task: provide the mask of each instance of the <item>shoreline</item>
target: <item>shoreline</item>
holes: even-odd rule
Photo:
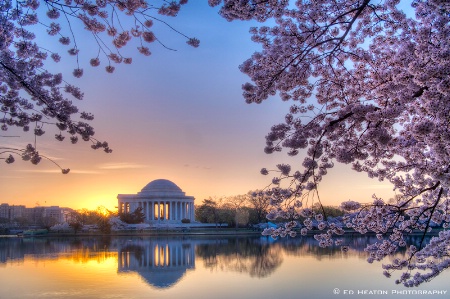
[[[73,232],[50,232],[42,234],[28,235],[0,235],[0,238],[25,238],[60,237],[104,237],[127,236],[147,237],[158,236],[203,236],[256,236],[261,235],[261,231],[257,231],[246,229],[227,229],[223,228],[221,229],[201,229],[179,230],[162,229],[154,230],[156,229],[148,230],[128,230],[112,231],[109,233],[102,233],[98,231],[80,232],[75,233]]]
[[[79,232],[75,233],[73,232],[53,232],[51,231],[47,233],[31,235],[0,235],[0,238],[28,238],[57,237],[113,237],[118,236],[122,237],[127,236],[139,237],[178,236],[238,236],[242,237],[249,236],[256,236],[267,237],[262,235],[262,231],[247,229],[224,228],[210,229],[200,229],[185,229],[184,230],[174,229],[128,230],[112,231],[109,233],[102,233],[98,231]],[[340,237],[369,236],[376,236],[375,232],[369,232],[365,234],[361,234],[353,231],[347,231],[341,236],[333,236],[336,238]],[[431,232],[426,233],[427,236],[435,236],[445,229],[436,229]],[[315,236],[313,235],[324,233],[323,231],[311,231],[305,236]],[[424,234],[420,231],[415,231],[404,236],[415,236]],[[303,236],[299,234],[295,238],[300,238]]]

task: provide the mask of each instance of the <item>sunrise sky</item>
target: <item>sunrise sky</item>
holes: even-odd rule
[[[71,168],[70,174],[64,175],[49,161],[42,161],[37,167],[19,159],[12,165],[0,164],[0,203],[22,204],[28,207],[56,205],[78,209],[83,208],[94,209],[101,205],[113,210],[117,203],[116,194],[138,193],[149,181],[161,178],[172,180],[188,195],[195,197],[197,205],[206,197],[237,195],[268,186],[272,176],[262,176],[259,172],[262,167],[272,169],[279,163],[301,164],[301,156],[293,160],[283,153],[264,155],[265,136],[272,125],[283,121],[290,105],[276,98],[258,105],[245,103],[241,94],[241,85],[247,81],[247,77],[239,72],[238,66],[260,47],[252,42],[247,29],[256,23],[242,22],[227,22],[203,1],[190,1],[176,18],[168,19],[170,25],[187,35],[201,39],[200,47],[195,49],[185,44],[186,40],[160,24],[155,29],[158,38],[166,45],[178,51],[171,51],[154,42],[150,47],[153,54],[149,57],[140,56],[135,46],[129,45],[125,52],[133,56],[133,65],[117,65],[115,73],[109,74],[102,68],[96,69],[89,66],[89,59],[96,56],[97,52],[88,33],[81,32],[78,42],[80,49],[80,65],[85,75],[78,80],[70,74],[77,65],[72,57],[63,57],[63,62],[58,64],[49,62],[48,68],[56,72],[62,72],[65,80],[78,86],[84,91],[85,100],[77,104],[81,110],[92,112],[96,117],[92,124],[96,130],[96,138],[109,142],[114,153],[108,154],[90,149],[90,144],[82,142],[74,146],[67,141],[60,143],[53,139],[55,132],[48,126],[46,137],[38,139],[38,150],[65,168]],[[336,204],[349,199],[367,202],[373,193],[382,196],[392,196],[391,187],[366,178],[365,174],[355,174],[344,165],[332,170],[321,186],[321,197],[325,204]],[[21,134],[21,138],[1,140],[9,145],[33,143],[33,136]],[[49,46],[59,47],[59,43],[49,39]]]

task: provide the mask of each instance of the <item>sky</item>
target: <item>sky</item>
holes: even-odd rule
[[[104,68],[89,67],[89,59],[97,55],[97,47],[88,32],[77,31],[77,43],[81,50],[79,62],[84,71],[83,77],[77,79],[70,74],[77,65],[73,57],[63,57],[63,61],[57,64],[49,62],[46,68],[55,72],[62,72],[65,80],[81,88],[86,99],[76,103],[79,109],[94,113],[95,138],[108,141],[113,150],[111,154],[92,150],[89,143],[81,142],[73,146],[68,140],[61,143],[51,138],[56,133],[48,126],[46,134],[37,141],[38,151],[63,167],[72,169],[68,175],[63,175],[53,163],[44,160],[37,166],[18,160],[12,165],[0,164],[0,203],[20,204],[28,207],[58,205],[63,207],[96,209],[99,205],[114,210],[117,205],[117,194],[136,194],[150,181],[163,178],[173,181],[188,195],[196,197],[196,204],[209,197],[231,196],[266,187],[273,177],[260,175],[260,168],[274,169],[277,163],[291,163],[294,170],[301,166],[301,157],[291,158],[284,152],[268,155],[264,153],[265,137],[272,125],[282,123],[290,105],[275,97],[260,104],[245,104],[240,86],[249,80],[237,67],[261,48],[250,40],[249,27],[259,25],[251,22],[228,22],[219,16],[216,9],[210,8],[206,1],[191,1],[184,6],[176,18],[167,19],[170,25],[186,35],[200,39],[200,48],[187,46],[185,39],[162,24],[155,24],[155,33],[163,44],[177,51],[169,50],[157,43],[149,45],[153,55],[146,57],[139,54],[133,45],[127,45],[126,53],[134,58],[132,65],[117,65],[114,74],[105,73]],[[372,194],[389,198],[393,194],[391,185],[367,178],[365,174],[354,173],[347,165],[340,165],[331,170],[319,188],[323,203],[333,205],[349,199],[368,202]],[[16,140],[8,139],[7,143],[13,145],[33,143],[33,135],[24,135]],[[42,42],[62,54],[65,50],[54,40],[42,35]]]

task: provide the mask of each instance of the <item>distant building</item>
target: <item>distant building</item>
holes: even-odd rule
[[[74,214],[75,210],[71,208],[63,207],[62,209],[61,207],[62,213],[62,222],[66,222],[69,223],[74,218]]]
[[[0,218],[9,219],[9,206],[10,205],[2,203],[4,204],[0,204]]]
[[[10,206],[9,204],[3,203],[1,204],[0,205],[0,218],[9,219],[7,220],[12,221],[18,218],[26,217],[25,216],[25,209],[26,209],[24,205],[14,205]]]
[[[195,219],[194,208],[194,197],[190,196],[186,196],[184,192],[174,183],[168,180],[162,179],[158,179],[147,184],[141,191],[136,194],[120,194],[117,196],[118,200],[118,210],[119,214],[124,213],[129,213],[134,212],[137,208],[141,207],[145,216],[145,223],[181,223],[181,219],[189,219],[192,223]]]
[[[54,219],[57,223],[61,223],[64,221],[63,216],[63,210],[58,206],[51,206],[49,207],[44,207],[43,213],[43,217],[46,218],[50,218]]]
[[[38,206],[40,207],[26,208],[26,218],[28,221],[30,225],[41,225],[43,222],[44,211],[45,207],[42,207]]]
[[[26,207],[23,205],[14,205],[10,206],[10,220],[12,220],[25,217],[25,213]]]
[[[31,208],[27,208],[23,205],[10,205],[6,203],[2,203],[0,206],[0,219],[7,219],[10,223],[14,222],[19,219],[22,221],[24,220],[30,225],[42,225],[46,220],[50,220],[55,223],[61,223],[65,221],[69,212],[74,210],[67,208],[61,208],[58,206],[43,207],[41,206]]]

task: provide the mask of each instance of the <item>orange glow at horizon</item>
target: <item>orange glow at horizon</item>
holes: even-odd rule
[[[189,178],[187,172],[174,176],[148,176],[144,170],[137,170],[133,171],[126,171],[112,175],[90,175],[90,179],[86,180],[75,174],[64,175],[54,174],[45,174],[35,179],[33,185],[29,188],[15,189],[20,196],[9,196],[4,193],[0,203],[7,203],[11,205],[24,205],[28,207],[41,206],[52,206],[69,207],[77,210],[85,208],[89,210],[95,210],[101,206],[113,212],[117,212],[117,194],[136,194],[148,183],[153,180],[163,178],[171,180],[181,188],[186,195],[195,197],[195,204],[199,205],[205,198],[237,195],[266,186],[270,178],[258,174],[251,180],[241,176],[242,180],[238,185],[232,179],[230,184],[225,180],[208,184],[211,180],[205,177],[201,180]],[[342,202],[350,199],[362,202],[370,202],[372,194],[388,199],[394,195],[389,184],[366,178],[364,174],[357,176],[344,166],[336,166],[318,187],[323,205],[338,205]],[[51,178],[54,182],[52,188],[40,187],[41,182]],[[158,212],[154,209],[156,217]],[[163,206],[160,207],[162,213]]]

